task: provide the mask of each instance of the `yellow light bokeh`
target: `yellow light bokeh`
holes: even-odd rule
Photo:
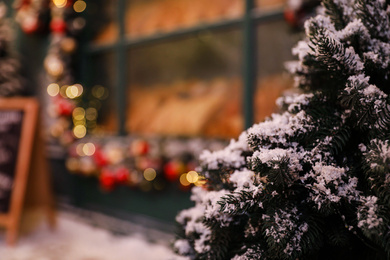
[[[55,83],[52,83],[48,85],[47,89],[47,93],[51,96],[53,96],[53,97],[58,95],[60,91],[60,89],[59,85]]]
[[[144,178],[148,181],[151,181],[155,179],[156,177],[156,171],[152,168],[149,168],[145,169],[143,174]]]
[[[54,5],[59,8],[62,8],[66,6],[67,2],[67,0],[53,0]]]
[[[188,182],[187,177],[187,173],[183,173],[183,175],[182,173],[179,180],[181,184],[181,185],[185,186],[189,186],[190,184],[190,182]]]
[[[73,129],[73,133],[76,138],[83,138],[86,134],[87,131],[85,126],[83,125],[76,125]]]
[[[92,107],[90,107],[86,109],[85,114],[86,119],[90,121],[93,121],[97,119],[97,114],[98,114],[96,109]]]
[[[76,147],[76,153],[80,156],[85,156],[83,149],[83,148],[85,144],[83,143],[79,143]]]
[[[85,109],[81,107],[77,107],[73,110],[72,115],[74,120],[83,120],[86,114],[85,110],[83,110]]]
[[[79,161],[75,158],[70,158],[66,161],[66,165],[67,169],[71,171],[72,172],[77,171],[79,167]]]
[[[83,119],[79,120],[73,120],[73,125],[78,126],[78,125],[82,125],[85,126],[86,125],[86,121],[84,117]]]
[[[92,91],[92,95],[97,98],[101,100],[102,100],[108,97],[108,92],[105,87],[104,87],[100,85],[97,85],[93,87]]]
[[[66,93],[68,86],[69,85],[64,85],[60,87],[60,94],[62,97],[67,98],[67,94]]]
[[[194,171],[191,171],[187,173],[186,178],[189,183],[196,183],[198,181],[199,177],[198,173]]]
[[[85,144],[84,144],[82,149],[84,154],[87,156],[90,156],[94,154],[96,150],[96,148],[94,144],[92,143],[87,143]]]
[[[86,2],[82,0],[79,0],[75,2],[73,6],[74,11],[79,13],[83,12],[86,8],[87,7]]]
[[[65,92],[67,97],[71,99],[77,98],[78,97],[82,95],[83,91],[83,87],[79,84],[75,84],[67,87]]]
[[[196,187],[197,186],[204,186],[206,184],[206,180],[204,176],[199,176],[198,180],[194,183]]]

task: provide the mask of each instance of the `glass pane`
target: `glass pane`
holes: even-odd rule
[[[241,75],[242,53],[242,41],[241,32],[233,30],[214,33],[206,32],[192,37],[134,49],[128,52],[128,59],[130,66],[128,73],[129,90],[127,130],[133,133],[193,136],[224,137],[236,137],[242,130],[241,94],[242,90]]]
[[[92,1],[89,1],[87,10],[88,12],[88,18],[90,22],[88,26],[90,30],[92,30],[93,39],[93,43],[98,44],[107,44],[115,42],[118,38],[119,32],[117,22],[117,0],[103,1],[105,0],[96,0]]]
[[[291,51],[292,47],[302,38],[299,32],[293,32],[284,20],[279,20],[262,24],[257,27],[257,40],[258,54],[257,56],[258,70],[257,74],[258,78],[255,99],[255,122],[263,121],[265,117],[272,115],[271,113],[276,112],[277,108],[275,104],[276,99],[286,91],[291,90],[293,86],[292,78],[286,71],[284,66],[285,62],[296,59],[292,56]]]
[[[91,83],[88,95],[89,101],[88,107],[96,108],[98,112],[97,125],[98,126],[97,130],[105,132],[113,133],[117,132],[117,109],[115,99],[115,79],[116,75],[115,56],[112,52],[107,54],[102,54],[91,57],[90,64],[91,77],[89,79]]]
[[[151,0],[147,1],[143,0],[128,0],[126,15],[126,33],[132,37],[139,37],[162,32],[167,32],[194,26],[201,24],[210,23],[221,20],[238,18],[243,14],[244,4],[244,0],[215,0],[211,1],[207,0]]]

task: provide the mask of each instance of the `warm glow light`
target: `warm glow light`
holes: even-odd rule
[[[68,86],[69,85],[64,85],[60,87],[60,94],[62,97],[67,98],[67,94],[66,93]]]
[[[102,100],[108,97],[108,91],[104,87],[100,85],[97,85],[93,87],[92,91],[92,95],[97,98]]]
[[[66,96],[69,98],[73,99],[80,96],[83,92],[83,87],[79,84],[73,84],[75,85],[68,86],[66,89]]]
[[[76,107],[73,111],[72,113],[73,117],[74,120],[78,120],[79,121],[84,119],[86,113],[84,109],[85,108],[80,107]]]
[[[47,88],[47,92],[50,96],[54,96],[53,97],[58,95],[60,90],[60,89],[59,85],[55,83],[51,83]]]
[[[206,181],[205,177],[201,176],[199,176],[198,180],[194,183],[196,187],[197,186],[204,186],[206,183]]]
[[[85,116],[87,120],[93,121],[97,119],[97,110],[95,108],[91,107],[87,108],[85,112]]]
[[[73,9],[76,10],[74,11],[79,13],[82,12],[86,9],[86,2],[81,0],[79,0],[75,2],[73,6]]]
[[[70,158],[66,161],[66,165],[67,169],[71,171],[72,172],[77,171],[79,167],[79,163],[77,159],[75,158]]]
[[[155,179],[156,177],[156,171],[152,168],[149,168],[145,169],[143,174],[144,178],[148,181],[151,181]]]
[[[86,134],[87,131],[85,126],[83,125],[76,125],[73,129],[73,133],[76,138],[83,138]]]
[[[199,177],[198,173],[194,171],[191,171],[187,173],[186,178],[189,183],[196,183],[198,181]]]
[[[85,156],[83,149],[83,148],[85,144],[83,143],[79,143],[76,147],[76,153],[80,156]]]
[[[83,151],[86,156],[90,156],[94,154],[96,150],[95,145],[92,143],[87,143],[83,145]]]
[[[188,182],[187,177],[187,173],[185,173],[181,175],[179,180],[180,180],[181,185],[186,186],[190,185],[190,182]]]
[[[53,3],[57,6],[55,7],[61,8],[65,7],[67,3],[67,0],[53,0]]]

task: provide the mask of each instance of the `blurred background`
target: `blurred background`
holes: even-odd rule
[[[9,0],[3,2],[7,8],[6,18],[12,35],[12,46],[20,62],[20,76],[25,87],[20,95],[37,97],[41,105],[41,128],[44,135],[52,189],[56,207],[75,214],[78,219],[93,219],[94,224],[116,232],[124,232],[126,225],[135,225],[166,234],[174,234],[175,215],[181,210],[191,206],[190,187],[203,185],[205,181],[199,173],[198,156],[204,149],[219,150],[253,123],[261,121],[279,109],[275,104],[276,99],[293,91],[293,79],[286,73],[285,62],[294,59],[290,50],[303,36],[303,21],[311,16],[319,1],[297,0],[196,0],[92,0]],[[102,214],[108,218],[91,217]]]

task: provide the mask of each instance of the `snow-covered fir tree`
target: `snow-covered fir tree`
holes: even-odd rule
[[[390,0],[324,0],[319,14],[305,23],[306,37],[293,50],[300,60],[288,65],[302,93],[277,100],[284,112],[272,115],[269,119],[250,128],[223,150],[214,152],[204,152],[201,157],[201,171],[207,180],[206,187],[193,187],[192,196],[195,206],[178,214],[177,219],[181,230],[174,246],[179,254],[188,256],[192,259],[301,259],[390,259],[390,98]]]
[[[18,60],[14,56],[12,52],[12,29],[10,21],[7,17],[7,7],[5,3],[0,0],[0,96],[10,96],[20,94],[22,90],[22,86],[20,73],[19,69],[20,65]]]

